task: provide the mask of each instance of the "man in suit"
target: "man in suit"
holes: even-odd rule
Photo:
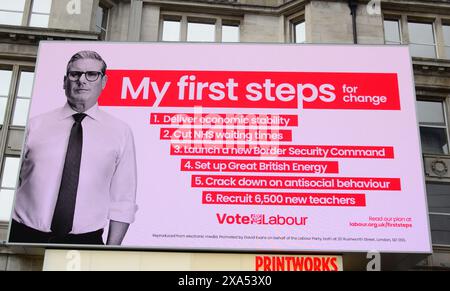
[[[107,83],[106,63],[98,53],[91,51],[79,51],[69,60],[63,86],[67,100],[66,104],[62,107],[30,119],[27,129],[26,140],[23,155],[19,186],[17,190],[9,241],[14,242],[54,244],[81,244],[96,245],[103,244],[103,229],[109,225],[106,245],[120,245],[130,225],[134,220],[137,209],[136,200],[136,186],[137,182],[135,148],[133,135],[128,125],[122,121],[99,109],[97,102],[100,95]]]

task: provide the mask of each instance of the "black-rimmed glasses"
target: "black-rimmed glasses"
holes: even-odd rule
[[[103,76],[103,73],[98,71],[84,71],[86,72],[80,71],[69,71],[68,70],[67,75],[70,81],[78,81],[84,73],[86,80],[88,80],[89,82],[93,82],[98,80],[99,76]]]

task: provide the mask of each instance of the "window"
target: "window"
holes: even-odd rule
[[[18,0],[10,1],[12,0],[6,1],[4,0],[0,2],[0,24],[13,25],[21,25],[22,23],[23,14],[25,6],[25,0]]]
[[[51,8],[52,0],[33,0],[32,3],[32,8],[29,22],[29,26],[38,27],[48,27],[50,12]]]
[[[223,25],[222,28],[222,42],[239,42],[240,33],[239,32],[239,25]]]
[[[11,70],[0,70],[0,124],[3,124],[6,111],[6,109],[9,93],[11,84],[12,72]]]
[[[294,24],[294,42],[297,43],[305,43],[306,39],[305,30],[305,21]]]
[[[430,216],[430,224],[432,239],[433,244],[439,244],[450,245],[450,184],[430,182],[427,182],[426,187],[427,190],[428,204]]]
[[[446,245],[450,245],[450,215],[441,215],[431,214],[430,212],[430,223],[432,242],[433,244]]]
[[[412,22],[408,22],[408,28],[410,41],[410,45],[411,55],[415,57],[419,57],[436,58],[436,47],[434,33],[433,24],[427,23]]]
[[[19,169],[20,157],[5,157],[3,165],[0,193],[0,221],[9,221],[12,207],[17,178],[19,173]]]
[[[21,67],[15,64],[12,68],[4,67],[0,68],[0,122],[4,130],[9,129],[8,135],[15,131],[23,131],[23,127],[26,123],[34,76],[32,67]],[[20,159],[16,150],[10,150],[6,149],[1,168],[0,183],[0,221],[8,221],[10,217],[13,200],[19,168]],[[15,139],[19,139],[23,135],[19,134]],[[11,118],[5,118],[5,116],[11,116]],[[21,126],[14,128],[11,126]],[[18,144],[21,141],[17,140]]]
[[[449,154],[447,131],[447,124],[443,102],[425,101],[418,101],[418,114],[422,147],[422,151],[425,153],[436,154]]]
[[[384,22],[383,20],[385,43],[388,44],[409,44],[411,55],[413,57],[450,59],[450,19],[441,19],[438,17],[434,19],[427,15],[421,16],[417,14],[413,15],[400,15],[394,12],[386,12]]]
[[[168,21],[163,21],[163,30],[162,41],[180,41],[180,21],[172,21],[166,20]]]
[[[300,44],[302,43],[306,43],[306,31],[305,12],[304,8],[299,7],[298,11],[293,11],[286,15],[285,16],[285,29],[288,34],[286,36],[288,41],[292,43],[296,43]]]
[[[187,39],[188,42],[214,42],[215,40],[215,24],[202,23],[188,22]]]
[[[163,41],[176,41],[199,42],[240,42],[240,20],[233,17],[222,20],[220,17],[204,18],[204,15],[200,16],[192,14],[176,15],[168,14],[162,16],[160,35],[160,39]]]
[[[427,190],[428,198],[428,202],[429,212],[441,214],[446,214],[450,215],[450,184],[434,183],[428,182],[426,186]]]
[[[444,42],[445,52],[445,57],[448,59],[450,59],[450,25],[443,25]]]
[[[401,38],[399,21],[397,20],[384,20],[384,28],[385,44],[401,44]]]
[[[34,72],[29,72],[21,71],[20,73],[18,90],[15,102],[12,121],[11,125],[16,126],[25,126],[27,121],[29,107],[32,90],[34,76]]]
[[[51,10],[52,0],[2,0],[0,3],[0,24],[13,25],[27,25],[35,27],[48,27],[50,12]]]
[[[109,9],[101,4],[100,4],[97,9],[96,16],[96,31],[100,33],[100,37],[101,41],[106,39],[107,28],[109,13]]]

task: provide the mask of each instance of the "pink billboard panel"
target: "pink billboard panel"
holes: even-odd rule
[[[187,250],[358,252],[372,251],[410,253],[429,253],[431,248],[411,60],[407,46],[391,46],[245,44],[41,42],[40,46],[33,93],[9,238],[12,244],[81,246]]]

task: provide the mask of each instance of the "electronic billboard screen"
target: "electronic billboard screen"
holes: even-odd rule
[[[9,243],[47,245],[121,246],[125,248],[185,250],[359,252],[374,250],[382,252],[429,253],[431,248],[411,59],[407,46],[155,43],[40,42],[35,79],[9,238]]]

